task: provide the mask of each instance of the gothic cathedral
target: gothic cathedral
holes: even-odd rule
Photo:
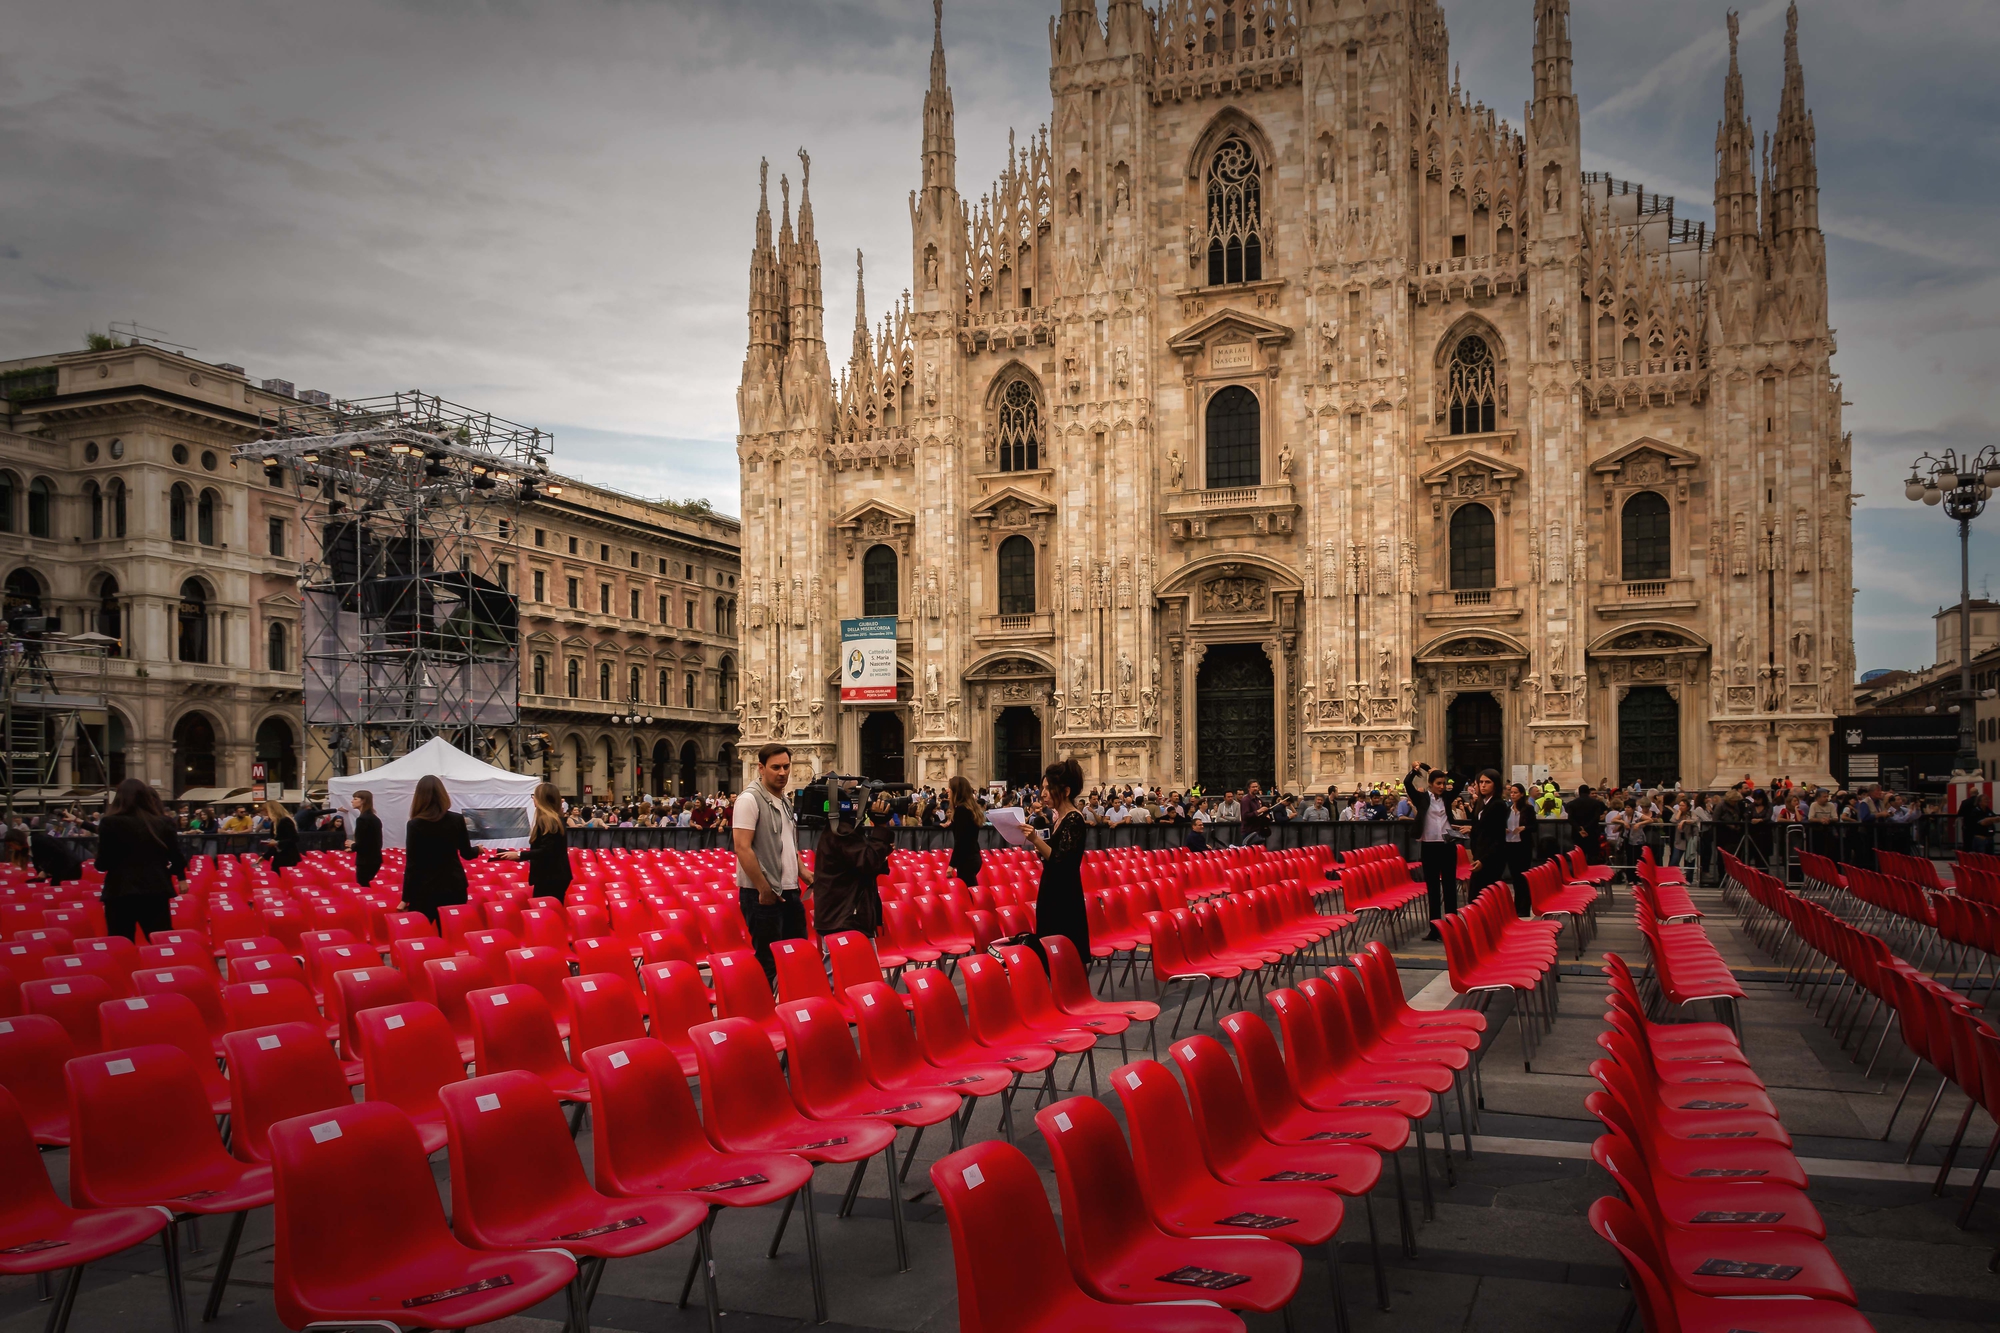
[[[851,356],[836,375],[824,341],[821,261],[802,151],[796,223],[786,179],[778,228],[760,199],[739,404],[745,617],[743,749],[786,738],[798,773],[853,772],[916,783],[1030,781],[1055,757],[1076,757],[1092,782],[1310,787],[1398,778],[1414,760],[1551,774],[1558,780],[1724,785],[1748,775],[1829,781],[1830,726],[1852,691],[1849,451],[1834,374],[1813,134],[1791,11],[1778,122],[1758,152],[1730,34],[1711,223],[1676,216],[1674,200],[1582,168],[1567,0],[1532,0],[1534,95],[1517,130],[1456,86],[1438,0],[1108,0],[1064,0],[1050,30],[1053,115],[976,203],[960,194],[940,17],[924,106],[910,288],[877,328],[857,309]],[[842,619],[897,616],[897,698],[845,709],[838,700]]]

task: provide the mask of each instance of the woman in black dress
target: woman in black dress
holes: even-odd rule
[[[1527,918],[1533,915],[1531,894],[1525,876],[1530,866],[1537,844],[1538,816],[1523,784],[1510,783],[1506,789],[1506,800],[1509,807],[1505,837],[1505,849],[1508,873],[1514,896],[1517,916]]]
[[[422,776],[414,793],[406,833],[406,860],[401,910],[420,911],[436,923],[441,906],[464,904],[468,898],[466,876],[461,862],[476,860],[481,853],[472,846],[463,816],[450,810],[450,797],[441,780],[435,774]]]
[[[954,873],[968,888],[976,884],[983,863],[979,843],[979,830],[984,821],[983,810],[968,780],[961,775],[952,777],[948,784],[950,816],[949,823],[953,843],[950,863]]]
[[[568,853],[568,834],[562,810],[560,793],[553,784],[544,781],[533,791],[534,810],[528,849],[498,853],[500,859],[528,862],[532,897],[564,900],[573,876]]]
[[[382,862],[383,829],[380,819],[374,812],[372,794],[367,791],[356,791],[352,798],[357,814],[354,822],[352,842],[355,859],[355,873],[357,885],[368,887],[380,869]]]
[[[272,822],[274,837],[265,844],[271,848],[271,866],[273,870],[280,870],[301,863],[298,824],[279,802],[271,800],[264,803],[263,811]]]
[[[96,865],[105,877],[101,893],[108,933],[135,939],[135,927],[150,933],[172,929],[171,905],[174,879],[185,874],[186,859],[180,848],[175,822],[168,817],[156,792],[140,779],[129,778],[121,782],[100,825]]]
[[[1087,967],[1090,960],[1089,926],[1080,873],[1085,844],[1085,818],[1074,803],[1084,784],[1080,765],[1073,758],[1050,765],[1044,773],[1043,792],[1054,830],[1046,841],[1032,826],[1026,829],[1026,838],[1044,863],[1035,910],[1036,928],[1028,943],[1047,962],[1040,940],[1053,935],[1065,936],[1074,944],[1080,961]]]

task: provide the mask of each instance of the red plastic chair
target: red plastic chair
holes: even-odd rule
[[[164,1208],[73,1209],[56,1195],[20,1106],[6,1090],[0,1088],[0,1275],[20,1276],[68,1269],[45,1326],[49,1333],[62,1333],[67,1328],[86,1264],[142,1244],[169,1226],[173,1215]],[[179,1269],[175,1246],[170,1242],[165,1245],[170,1292],[179,1288]]]
[[[1124,1140],[1115,1130],[1107,1137],[1076,1128],[1073,1116],[1067,1124],[1051,1120],[1057,1131],[1046,1135],[1058,1184],[1068,1265],[1084,1290],[1095,1298],[1121,1304],[1186,1299],[1199,1289],[1228,1308],[1270,1312],[1286,1306],[1298,1290],[1303,1264],[1297,1250],[1272,1239],[1211,1234],[1199,1240],[1166,1233],[1133,1203],[1144,1193]],[[1227,1273],[1250,1280],[1217,1290],[1191,1287],[1165,1277],[1191,1267]]]
[[[572,1016],[568,1049],[571,1064],[581,1072],[585,1069],[583,1058],[587,1051],[598,1046],[643,1038],[646,1034],[637,988],[629,976],[612,973],[603,973],[566,977],[560,982]]]
[[[569,995],[562,984],[570,975],[568,954],[545,948],[520,948],[507,951],[505,961],[511,983],[532,986],[542,995],[556,1021],[558,1032],[565,1040],[569,1038],[572,1018]]]
[[[909,961],[900,954],[882,957],[875,941],[857,931],[842,931],[826,937],[824,943],[832,975],[832,985],[837,995],[845,995],[853,986],[885,981],[885,967],[900,968]]]
[[[73,1043],[63,1025],[47,1015],[27,1014],[0,1019],[0,1087],[12,1094],[37,1143],[48,1147],[67,1147],[71,1137],[64,1067],[75,1054]]]
[[[471,992],[466,996],[474,1034],[476,1067],[481,1076],[519,1070],[539,1077],[556,1096],[576,1104],[573,1127],[579,1127],[589,1096],[587,1081],[569,1062],[552,1015],[539,992],[530,986],[508,985]]]
[[[1122,1017],[1133,1023],[1148,1022],[1152,1047],[1157,1055],[1157,1021],[1161,1008],[1157,1003],[1143,1000],[1098,1000],[1091,992],[1086,972],[1073,942],[1062,936],[1052,936],[1042,940],[1048,963],[1048,981],[1058,1009],[1073,1018]]]
[[[44,977],[58,981],[74,983],[86,977],[96,978],[104,984],[108,998],[123,998],[133,993],[130,969],[120,970],[120,961],[107,954],[92,954],[67,953],[43,958],[42,965]]]
[[[172,1045],[186,1053],[200,1078],[214,1114],[225,1115],[231,1113],[232,1089],[218,1066],[202,1019],[192,1002],[179,995],[168,994],[103,1001],[100,1005],[100,1025],[106,1050],[149,1045]]]
[[[772,949],[776,970],[776,981],[780,1004],[818,998],[834,1005],[845,1022],[852,1024],[855,1020],[850,1006],[835,994],[829,981],[827,964],[817,948],[806,940],[783,940],[773,944]]]
[[[1027,1074],[1044,1073],[1043,1092],[1054,1096],[1053,1066],[1059,1054],[1054,1048],[1041,1044],[1011,1048],[991,1048],[975,1042],[955,990],[939,970],[926,968],[907,973],[918,1044],[927,1062],[943,1070],[972,1072],[991,1069],[995,1065],[1014,1071],[1016,1088]],[[1011,1093],[1002,1102],[1002,1132],[1012,1140]]]
[[[86,936],[72,941],[72,951],[86,958],[108,958],[118,972],[126,976],[142,965],[139,947],[131,940],[121,936]]]
[[[66,1068],[73,1138],[70,1150],[69,1191],[75,1204],[99,1207],[147,1206],[170,1209],[176,1217],[233,1215],[216,1271],[202,1319],[212,1321],[217,1312],[249,1210],[272,1202],[271,1169],[237,1162],[224,1151],[196,1071],[184,1052],[169,1046],[145,1046],[74,1059]],[[176,1306],[184,1302],[178,1287],[169,1286]]]
[[[787,1152],[813,1163],[864,1163],[876,1153],[893,1150],[896,1129],[880,1122],[848,1119],[825,1121],[807,1119],[796,1111],[774,1052],[761,1029],[747,1020],[731,1018],[692,1029],[705,1110],[704,1125],[713,1146],[731,1152]],[[907,1271],[908,1263],[900,1191],[892,1189],[890,1198],[898,1271]],[[810,1181],[800,1190],[809,1243],[816,1245],[816,1222]],[[823,1276],[814,1270],[815,1322],[826,1321]]]
[[[416,1127],[427,1156],[445,1147],[448,1138],[439,1088],[465,1079],[465,1068],[449,1025],[435,1006],[419,1002],[371,1008],[356,1015],[357,1049],[364,1066],[367,1100],[390,1103],[405,1114]]]
[[[785,1050],[785,1030],[778,1020],[770,981],[763,972],[754,953],[747,950],[717,952],[711,959],[711,975],[714,981],[716,1010],[720,1018],[741,1018],[752,1022],[764,1031],[775,1051]]]
[[[1048,1033],[1082,1030],[1099,1037],[1118,1035],[1121,1054],[1126,1052],[1125,1034],[1131,1025],[1131,1019],[1122,1014],[1106,1013],[1088,1016],[1070,1015],[1057,1005],[1040,957],[1024,946],[1014,945],[1000,949],[1014,1003],[1024,1022],[1032,1029]]]
[[[607,1260],[652,1253],[700,1229],[702,1267],[709,1266],[706,1203],[691,1195],[656,1195],[641,1208],[598,1192],[587,1180],[553,1091],[530,1072],[507,1070],[441,1088],[448,1126],[452,1229],[461,1241],[481,1249],[535,1251],[552,1242],[579,1256],[577,1328],[588,1328],[588,1304]]]
[[[100,976],[80,975],[70,980],[43,979],[27,981],[21,988],[23,1013],[42,1014],[60,1023],[68,1035],[77,1055],[95,1054],[103,1049],[99,1005],[112,998],[111,989]]]
[[[646,964],[640,972],[650,1006],[651,1018],[650,1035],[674,1052],[686,1077],[694,1077],[697,1067],[691,1029],[715,1019],[698,971],[692,964],[676,961]]]
[[[233,1031],[292,1022],[319,1023],[328,1040],[338,1037],[338,1027],[326,1024],[308,988],[301,982],[288,978],[269,982],[232,983],[223,987],[223,1001],[228,1030]]]
[[[496,981],[486,964],[468,955],[441,959],[427,959],[423,964],[432,998],[447,1020],[457,1040],[464,1062],[472,1063],[475,1053],[472,1023],[467,997],[473,991],[491,987]]]
[[[336,1012],[328,1014],[339,1022],[341,1051],[348,1061],[358,1060],[358,1041],[355,1023],[356,1015],[374,1007],[405,1004],[415,1000],[414,990],[405,974],[393,967],[373,966],[335,972],[332,976],[333,987],[328,996]]]
[[[233,1032],[224,1037],[234,1095],[230,1149],[239,1160],[251,1163],[269,1162],[268,1127],[280,1120],[351,1104],[353,1100],[341,1063],[313,1025],[295,1023]]]
[[[954,1131],[961,1141],[977,1098],[998,1095],[1009,1101],[1014,1083],[1013,1071],[1001,1064],[940,1066],[925,1061],[910,1019],[902,1007],[902,997],[880,981],[854,986],[848,993],[855,1012],[862,1066],[870,1083],[886,1092],[943,1091],[963,1098],[964,1114]]]
[[[483,961],[495,977],[506,977],[509,972],[507,954],[519,947],[519,941],[511,931],[487,928],[470,930],[465,933],[462,947],[468,954]]]
[[[271,1171],[276,1183],[274,1295],[277,1315],[287,1326],[408,1324],[454,1329],[506,1319],[573,1285],[578,1267],[570,1255],[555,1247],[529,1252],[486,1253],[459,1243],[446,1221],[435,1181],[416,1131],[396,1107],[370,1102],[277,1124],[270,1133]]]
[[[279,954],[258,954],[230,958],[227,962],[228,978],[233,982],[270,982],[282,979],[289,979],[309,987],[318,995],[324,995],[324,989],[310,978],[304,966],[295,956]],[[360,962],[359,951],[349,946],[338,946],[353,953],[355,962]]]
[[[953,1249],[960,1333],[1243,1333],[1243,1320],[1219,1307],[1187,1303],[1198,1289],[1185,1289],[1174,1302],[1148,1306],[1123,1306],[1097,1301],[1083,1291],[1073,1277],[1041,1179],[1027,1157],[1009,1144],[981,1143],[941,1159],[929,1172],[945,1211]]]
[[[868,1080],[845,1019],[831,1001],[817,998],[782,1003],[777,1012],[787,1034],[789,1082],[795,1104],[805,1114],[817,1120],[854,1119],[879,1120],[892,1126],[915,1129],[907,1157],[912,1161],[924,1128],[953,1119],[953,1148],[959,1147],[956,1117],[962,1098],[945,1090],[903,1090],[890,1097]],[[892,1190],[896,1188],[896,1166],[893,1150],[887,1155]]]
[[[970,1027],[976,1041],[990,1049],[1013,1050],[1040,1045],[1062,1053],[1078,1055],[1088,1068],[1094,1096],[1098,1087],[1093,1053],[1098,1034],[1076,1026],[1046,1030],[1026,1023],[1015,1004],[1004,967],[989,957],[982,955],[967,958],[962,969]]]

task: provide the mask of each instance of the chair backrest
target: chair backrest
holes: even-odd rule
[[[1222,1043],[1206,1035],[1195,1034],[1175,1042],[1170,1050],[1185,1083],[1197,1131],[1211,1169],[1218,1169],[1256,1147],[1262,1141],[1257,1118],[1236,1067]]]
[[[943,1081],[943,1075],[925,1065],[910,1018],[897,993],[884,983],[876,980],[852,986],[845,992],[855,1018],[855,1031],[864,1068],[876,1082],[885,1084],[905,1080]]]
[[[1216,1183],[1205,1164],[1202,1146],[1180,1086],[1165,1066],[1153,1060],[1139,1060],[1115,1069],[1109,1080],[1123,1106],[1135,1165],[1147,1199],[1159,1212],[1194,1188]]]
[[[1042,940],[1048,963],[1049,984],[1057,1004],[1067,1012],[1080,1012],[1089,1008],[1094,999],[1083,963],[1073,942],[1064,936],[1051,936]],[[1150,924],[1143,915],[1140,926],[1150,928]]]
[[[77,1054],[66,1030],[53,1018],[45,1015],[27,1014],[0,1019],[0,1087],[12,1093],[38,1141],[55,1145],[66,1144],[70,1139],[68,1106],[64,1067]]]
[[[593,1047],[584,1053],[582,1064],[591,1088],[593,1177],[598,1189],[613,1193],[646,1193],[647,1183],[690,1157],[711,1152],[686,1078],[675,1056],[658,1041],[643,1038]]]
[[[816,947],[806,940],[784,940],[773,943],[772,952],[776,968],[776,983],[781,1003],[816,998],[833,1001],[835,996],[828,979],[827,963]]]
[[[187,997],[172,993],[107,1000],[100,1005],[100,1027],[106,1049],[158,1044],[176,1046],[187,1054],[198,1070],[214,1068],[214,1054],[210,1037],[198,1009]]]
[[[101,979],[113,999],[131,995],[132,987],[129,968],[122,970],[119,960],[108,954],[69,953],[50,956],[41,960],[44,977],[61,981],[72,981],[87,977]]]
[[[763,972],[754,953],[747,950],[717,952],[711,959],[711,976],[714,982],[717,1012],[724,1017],[740,1017],[763,1023],[775,1016],[775,1004],[770,982]]]
[[[930,1174],[946,1214],[954,1259],[961,1333],[1009,1333],[1039,1326],[1058,1311],[1086,1300],[1074,1281],[1041,1179],[1027,1157],[1010,1144],[987,1141],[953,1153],[934,1164]]]
[[[846,1021],[830,998],[811,997],[800,1000],[787,1000],[777,1006],[777,1015],[786,1035],[788,1080],[795,1104],[807,1115],[835,1116],[838,1100],[870,1088]]]
[[[329,995],[330,1005],[337,1003],[342,1049],[351,1055],[358,1045],[354,1016],[373,1007],[408,1003],[417,997],[407,975],[392,966],[369,966],[332,973],[332,989]]]
[[[472,992],[466,996],[473,1031],[477,1069],[482,1076],[509,1070],[540,1072],[563,1068],[569,1062],[552,1013],[538,991],[526,985],[505,985]]]
[[[704,1106],[704,1124],[712,1142],[720,1148],[787,1127],[799,1119],[774,1049],[758,1025],[743,1018],[727,1018],[692,1028],[690,1035],[695,1049]]]
[[[973,1034],[981,1043],[998,1044],[1014,1041],[1024,1036],[1022,1019],[1016,1007],[1004,968],[992,959],[982,956],[974,956],[966,960],[960,970],[965,982],[966,1005]]]
[[[227,960],[228,977],[233,982],[271,982],[283,979],[289,979],[318,990],[323,988],[310,979],[302,963],[294,956],[277,954],[260,954],[247,956],[232,957]],[[349,949],[355,956],[353,961],[359,961],[359,951],[349,946],[336,946]]]
[[[569,995],[562,984],[570,975],[567,953],[547,947],[526,947],[510,950],[506,955],[511,983],[530,985],[540,992],[557,1019],[566,1023],[571,1017]]]
[[[485,1249],[515,1248],[515,1238],[527,1233],[562,1200],[591,1192],[555,1094],[532,1073],[504,1070],[441,1088],[449,1136],[450,1179],[453,1232],[466,1244]]]
[[[69,1165],[70,1192],[74,1205],[103,1207],[158,1203],[181,1198],[190,1192],[189,1179],[227,1161],[210,1106],[194,1065],[178,1047],[153,1045],[77,1057],[65,1067],[72,1135]]]
[[[223,988],[223,1003],[230,1031],[264,1027],[289,1022],[324,1022],[310,992],[302,982],[287,977],[276,980],[233,983]]]
[[[1595,1200],[1590,1206],[1588,1216],[1593,1229],[1615,1248],[1623,1261],[1644,1328],[1666,1330],[1680,1327],[1674,1300],[1660,1275],[1663,1271],[1646,1230],[1630,1205],[1615,1197],[1607,1196]]]
[[[63,1025],[78,1055],[93,1054],[103,1049],[98,1005],[114,996],[112,990],[102,977],[86,974],[67,979],[46,978],[26,981],[21,987],[22,1009],[26,1014],[41,1014],[49,1017]]]
[[[1049,1148],[1059,1189],[1065,1247],[1073,1271],[1103,1272],[1116,1257],[1155,1230],[1142,1207],[1133,1206],[1145,1196],[1124,1136],[1108,1110],[1094,1098],[1075,1097],[1036,1113],[1036,1124]]]
[[[951,1063],[973,1046],[972,1035],[956,991],[937,968],[922,968],[905,974],[919,1044],[927,1059],[934,1063]]]
[[[1025,1021],[1039,1026],[1056,1028],[1075,1027],[1058,1008],[1040,958],[1026,946],[1010,946],[1001,950],[1007,980],[1017,1011]]]
[[[436,1183],[412,1122],[392,1105],[370,1102],[347,1105],[273,1126],[268,1139],[275,1198],[274,1298],[278,1317],[291,1329],[310,1326],[328,1305],[345,1304],[371,1275],[386,1273],[435,1253],[452,1242]]]
[[[350,1104],[353,1098],[339,1061],[317,1024],[291,1023],[231,1032],[223,1040],[230,1066],[233,1101],[231,1151],[245,1162],[268,1162],[268,1127],[280,1120]]]
[[[1269,1129],[1300,1108],[1296,1083],[1269,1025],[1259,1013],[1239,1011],[1224,1017],[1222,1024],[1240,1064],[1244,1093],[1262,1128]]]
[[[356,1052],[363,1063],[366,1099],[390,1103],[414,1118],[441,1114],[438,1088],[465,1079],[465,1069],[454,1034],[440,1010],[426,1002],[413,1002],[369,1008],[355,1015]]]
[[[571,1015],[570,1062],[580,1071],[584,1071],[583,1055],[597,1046],[634,1040],[646,1036],[636,983],[628,975],[602,973],[565,977],[561,983]]]
[[[0,1220],[4,1220],[10,1234],[18,1229],[34,1236],[34,1220],[43,1218],[54,1224],[65,1208],[54,1190],[47,1169],[43,1164],[27,1114],[14,1095],[11,1085],[0,1085],[0,1202]]]
[[[842,931],[826,937],[825,944],[832,971],[832,984],[837,994],[844,995],[854,986],[881,982],[883,978],[882,968],[873,943],[867,936],[855,931]]]
[[[469,1038],[472,1034],[471,1019],[466,998],[472,991],[492,987],[497,979],[485,961],[468,956],[426,959],[423,965],[429,981],[432,998],[458,1036]]]

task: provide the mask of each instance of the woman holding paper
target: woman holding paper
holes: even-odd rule
[[[1047,961],[1039,940],[1054,935],[1062,935],[1074,943],[1080,960],[1090,959],[1089,927],[1080,874],[1085,842],[1085,818],[1075,803],[1084,783],[1079,763],[1070,758],[1048,766],[1042,788],[1054,828],[1047,841],[1032,826],[1025,829],[1027,840],[1044,862],[1036,908],[1036,930],[1027,943]]]
[[[961,775],[954,775],[948,783],[949,805],[949,826],[952,837],[951,866],[954,874],[969,888],[975,884],[982,866],[982,857],[979,845],[979,829],[984,820],[983,810],[968,779]]]

